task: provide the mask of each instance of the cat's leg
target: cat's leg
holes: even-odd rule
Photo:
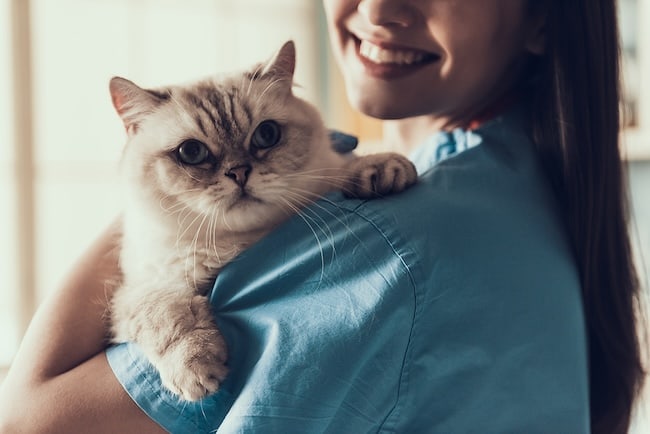
[[[163,290],[137,287],[122,287],[115,295],[112,306],[111,321],[115,342],[130,341],[136,342],[160,374],[162,384],[172,392],[186,400],[195,401],[218,390],[227,373],[226,361],[227,357],[227,350],[225,342],[214,322],[207,297],[190,293],[187,287]]]
[[[349,177],[349,183],[343,191],[346,196],[360,198],[374,198],[401,192],[417,182],[417,172],[412,162],[402,155],[395,153],[379,153],[359,157],[348,162],[345,168],[346,173]]]

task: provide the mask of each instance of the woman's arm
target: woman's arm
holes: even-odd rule
[[[115,280],[119,277],[118,256],[121,224],[117,222],[112,225],[93,243],[74,267],[60,289],[43,302],[32,321],[6,379],[0,388],[0,433],[25,432],[94,432],[165,432],[137,407],[124,391],[109,367],[104,352],[106,345],[105,312],[114,287],[106,282]]]

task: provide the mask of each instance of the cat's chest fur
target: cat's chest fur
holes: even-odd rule
[[[192,222],[185,225],[179,225],[176,217],[147,212],[141,204],[134,204],[124,212],[124,235],[120,262],[125,281],[133,282],[150,279],[152,275],[162,276],[170,282],[186,281],[189,290],[195,290],[202,294],[208,290],[206,286],[226,264],[230,262],[246,248],[263,237],[269,230],[258,230],[239,233],[230,233],[216,228],[214,222],[197,218]],[[186,220],[193,217],[185,217]]]

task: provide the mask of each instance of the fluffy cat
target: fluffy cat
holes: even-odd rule
[[[200,81],[189,85],[146,90],[123,78],[115,77],[109,82],[112,101],[126,128],[127,138],[122,164],[126,188],[126,202],[123,218],[123,237],[120,261],[124,279],[113,296],[111,308],[111,330],[113,342],[135,341],[158,370],[165,387],[186,400],[197,400],[217,390],[226,373],[226,345],[215,324],[206,294],[219,270],[245,248],[258,240],[305,205],[335,188],[342,188],[349,196],[372,197],[401,191],[417,181],[415,169],[407,159],[396,154],[378,154],[359,158],[335,152],[330,145],[327,131],[316,109],[292,93],[295,54],[294,43],[289,40],[271,60],[247,72]]]

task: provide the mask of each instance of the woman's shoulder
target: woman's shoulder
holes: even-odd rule
[[[411,383],[398,408],[404,417],[390,420],[396,432],[410,432],[424,426],[432,426],[431,432],[470,431],[481,425],[486,432],[536,432],[539,414],[545,414],[556,423],[543,428],[553,431],[585,432],[588,425],[588,398],[584,320],[580,294],[580,281],[557,202],[526,131],[496,124],[476,133],[480,143],[427,166],[414,188],[383,203],[366,202],[359,210],[387,227],[409,243],[404,246],[411,251],[409,268],[415,283],[416,311],[405,370],[411,378],[428,378],[426,386]],[[502,410],[510,407],[512,417],[506,417]],[[503,414],[502,419],[489,418],[494,414]],[[431,419],[432,411],[439,416]]]

